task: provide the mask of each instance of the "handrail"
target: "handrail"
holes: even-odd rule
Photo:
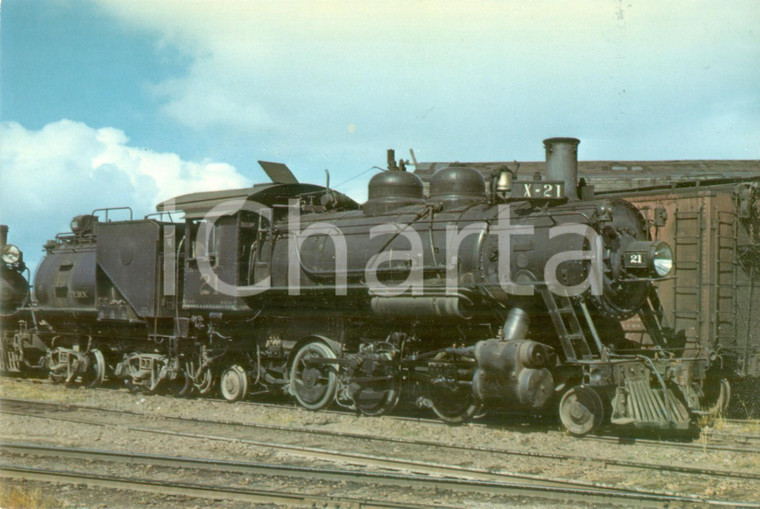
[[[105,212],[105,222],[109,221],[108,215],[109,211],[124,210],[129,210],[129,221],[133,220],[133,212],[132,208],[127,206],[117,207],[99,208],[92,211],[90,215],[95,216],[97,212]]]
[[[180,220],[176,221],[174,220],[170,211],[160,211],[145,215],[143,219],[149,219],[154,217],[158,217],[159,222],[163,222],[164,215],[167,215],[170,223],[176,224],[181,222]]]

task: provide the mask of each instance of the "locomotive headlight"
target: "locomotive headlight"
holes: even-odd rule
[[[17,246],[9,244],[4,247],[2,257],[2,261],[7,264],[14,264],[20,261],[22,256],[21,252]]]
[[[668,275],[672,269],[673,265],[673,257],[672,250],[667,243],[660,241],[634,241],[627,246],[624,255],[624,263],[626,268],[635,272],[649,272],[652,277],[664,277]]]
[[[652,251],[652,270],[660,277],[665,277],[671,272],[673,265],[673,255],[671,247],[666,242],[655,242]]]

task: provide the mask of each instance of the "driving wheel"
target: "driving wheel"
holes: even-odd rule
[[[448,384],[434,384],[430,392],[430,396],[431,408],[438,417],[449,424],[460,424],[470,421],[481,409],[481,402],[473,395],[471,386],[464,384],[458,384],[455,386]]]
[[[336,359],[336,355],[330,347],[323,343],[314,341],[306,344],[299,349],[291,364],[290,377],[290,391],[301,406],[310,410],[318,410],[327,407],[334,401],[337,388],[337,370],[334,364],[327,362],[319,362],[328,359]]]

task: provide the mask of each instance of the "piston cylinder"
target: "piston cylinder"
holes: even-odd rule
[[[517,340],[503,341],[496,338],[476,343],[475,354],[478,368],[473,379],[473,393],[482,401],[494,404],[540,408],[546,403],[553,391],[553,378],[546,366],[551,366],[555,357],[552,349],[544,344],[528,340]]]

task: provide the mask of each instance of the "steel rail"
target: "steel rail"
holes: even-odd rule
[[[727,423],[736,424],[741,424],[760,425],[760,419],[755,418],[755,419],[750,418],[746,419],[740,419],[724,418],[723,421]]]
[[[760,434],[728,432],[720,431],[708,431],[704,433],[709,437],[721,438],[722,437],[733,438],[742,443],[750,441],[760,441]]]
[[[588,435],[584,437],[573,437],[578,439],[612,441],[618,440],[622,443],[650,444],[660,446],[670,446],[678,448],[689,448],[692,444],[670,440],[657,440],[641,438],[605,436],[601,435]],[[279,409],[290,411],[300,411],[304,409],[294,402],[286,403],[281,403],[246,401],[237,401],[235,405]],[[385,418],[406,422],[413,422],[444,426],[452,426],[436,418],[418,417],[388,414]],[[707,448],[729,452],[755,453],[760,454],[760,449],[730,448],[716,444],[707,444]],[[355,412],[345,408],[321,409],[320,414],[348,416],[355,415]],[[734,424],[760,425],[760,419],[722,419],[723,422]],[[22,379],[14,378],[15,381],[29,382],[35,384],[50,384],[49,380],[26,378]],[[754,440],[760,439],[760,435],[743,435],[736,434],[742,446],[746,445],[744,439]],[[475,422],[466,423],[467,427],[490,428],[492,423]],[[228,403],[224,398],[204,396],[202,400],[220,403]],[[707,431],[707,436],[723,436],[727,434],[721,432]],[[114,390],[114,387],[96,387],[88,390]],[[565,431],[545,430],[550,433],[565,434]],[[0,401],[7,399],[11,401],[15,399],[0,397]],[[699,449],[704,449],[706,444],[699,444]],[[501,423],[505,429],[509,429],[509,425]],[[81,405],[82,408],[98,408]],[[268,394],[273,391],[264,391]],[[139,411],[134,414],[140,415]]]
[[[578,439],[606,442],[612,442],[622,444],[630,444],[649,445],[659,447],[670,447],[703,451],[708,450],[726,452],[733,452],[747,454],[760,454],[760,448],[749,448],[742,446],[737,446],[713,444],[709,444],[697,441],[687,443],[638,438],[639,437],[620,437],[598,436],[585,436]]]
[[[466,446],[431,441],[379,436],[366,434],[314,429],[301,427],[293,427],[219,420],[194,419],[174,416],[155,416],[139,412],[97,408],[67,404],[59,405],[54,403],[0,398],[0,402],[29,403],[37,405],[55,407],[59,406],[67,410],[74,409],[122,414],[195,424],[221,425],[251,429],[262,429],[290,433],[303,433],[323,436],[378,441],[398,444],[487,453],[498,455],[508,455],[560,461],[571,460],[600,463],[606,466],[610,465],[623,467],[674,472],[692,475],[702,475],[726,477],[751,480],[760,480],[760,473],[731,471],[701,468],[679,465],[658,464],[626,460],[579,455],[515,450],[511,449],[493,448],[470,445]],[[127,426],[128,430],[211,439],[245,441],[244,439],[179,432],[161,429]],[[107,426],[111,423],[101,423],[67,417],[45,416],[31,416],[84,424]],[[287,444],[276,444],[269,442],[252,442],[256,445],[268,444],[278,448],[294,447]],[[19,414],[3,408],[0,413]],[[338,455],[339,451],[330,451],[331,456]],[[696,446],[702,451],[702,445]]]
[[[20,476],[28,480],[76,484],[85,483],[89,485],[104,488],[145,492],[164,496],[169,495],[218,500],[223,499],[256,504],[271,504],[289,506],[296,504],[308,507],[346,506],[361,508],[390,508],[431,509],[443,506],[406,503],[383,502],[350,497],[295,493],[278,490],[270,490],[236,487],[222,487],[207,484],[115,476],[91,473],[76,473],[65,471],[9,465],[0,465],[0,475],[15,477]],[[453,506],[445,509],[455,509]]]
[[[284,475],[342,481],[362,479],[374,483],[381,482],[407,485],[411,484],[439,489],[486,492],[492,495],[503,494],[518,494],[539,499],[549,495],[587,499],[591,497],[603,497],[606,503],[617,501],[683,502],[734,507],[753,507],[760,508],[760,504],[711,499],[695,495],[592,486],[580,487],[562,483],[557,485],[536,483],[494,481],[482,479],[467,479],[447,477],[432,477],[416,474],[394,474],[319,467],[306,467],[158,455],[23,444],[0,443],[0,449],[26,454],[48,453],[59,459],[63,456],[92,460],[125,462],[167,466],[176,468],[213,469],[228,473],[232,472],[255,473],[271,476]],[[199,487],[219,493],[272,493],[267,491],[205,485],[191,483],[128,478],[97,474],[42,469],[20,466],[0,465],[0,471],[23,473],[41,472],[88,479],[121,480],[131,483],[156,486]],[[416,507],[412,504],[399,504],[344,498],[367,507]],[[292,496],[310,499],[327,498],[334,505],[336,497],[313,496],[309,494],[287,494]]]
[[[572,437],[578,440],[616,441],[622,444],[636,444],[679,448],[707,450],[753,454],[760,454],[760,448],[745,448],[746,441],[760,439],[760,435],[751,435],[708,432],[702,432],[708,437],[736,436],[739,447],[733,447],[729,445],[681,442],[670,440],[660,440],[632,437],[595,435],[577,436]],[[444,426],[451,426],[444,422],[439,419],[391,415],[386,415],[385,418],[407,422],[414,422]],[[300,410],[296,404],[292,405],[272,403],[265,403],[243,402],[248,405],[291,410]],[[325,413],[341,415],[350,415],[349,410],[322,410],[321,413]],[[471,422],[465,425],[475,428],[491,428],[490,424]],[[543,430],[549,433],[566,435],[565,431]],[[758,421],[749,420],[745,423],[758,423]],[[215,401],[223,402],[223,399],[211,399]],[[733,420],[732,422],[744,422],[746,421]],[[502,428],[509,430],[508,425]]]

